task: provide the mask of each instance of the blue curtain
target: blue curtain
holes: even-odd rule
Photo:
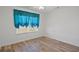
[[[14,24],[16,28],[19,28],[19,26],[23,26],[22,27],[26,26],[27,29],[28,26],[35,27],[39,27],[39,14],[29,12],[18,10],[14,9]]]

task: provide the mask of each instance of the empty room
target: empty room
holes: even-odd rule
[[[0,52],[79,52],[79,6],[0,6]]]

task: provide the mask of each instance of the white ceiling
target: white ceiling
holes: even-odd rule
[[[21,7],[25,8],[35,11],[42,13],[47,13],[55,9],[56,8],[58,7],[56,6],[44,6],[44,10],[40,9],[42,10],[39,10],[39,6],[23,6]]]

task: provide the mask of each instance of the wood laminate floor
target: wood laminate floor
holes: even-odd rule
[[[19,52],[79,52],[79,47],[74,46],[66,43],[64,43],[60,41],[54,40],[56,39],[52,39],[45,37],[40,37],[35,39],[34,39],[22,42],[21,42],[14,44],[2,47],[0,49],[1,52],[12,52],[10,51],[14,52],[12,51]]]

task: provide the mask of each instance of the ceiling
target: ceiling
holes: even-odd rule
[[[30,10],[36,11],[40,13],[47,13],[55,9],[56,8],[58,7],[56,6],[44,6],[43,5],[44,9],[40,9],[39,11],[39,6],[23,6],[21,7],[26,8]]]

